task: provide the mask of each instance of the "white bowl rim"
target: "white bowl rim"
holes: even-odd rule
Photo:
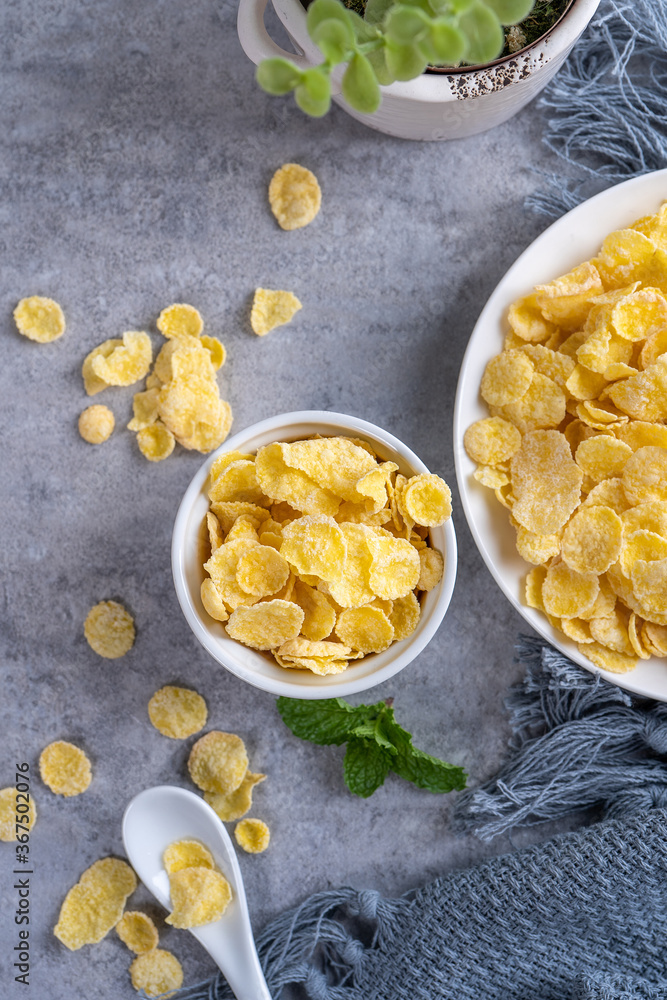
[[[635,177],[608,188],[578,205],[547,228],[527,247],[502,277],[486,303],[474,327],[461,365],[454,409],[453,436],[455,467],[461,502],[472,536],[488,569],[505,596],[528,624],[551,645],[585,669],[634,694],[667,702],[667,663],[655,657],[639,663],[633,671],[623,674],[602,670],[580,653],[576,644],[551,626],[543,614],[522,604],[499,563],[498,546],[502,540],[490,538],[479,528],[475,510],[481,498],[489,511],[501,508],[491,491],[469,480],[475,466],[463,447],[463,436],[470,423],[489,413],[481,407],[479,393],[479,380],[470,372],[474,367],[478,368],[502,347],[503,326],[497,325],[510,303],[541,281],[548,281],[594,255],[606,235],[618,228],[622,228],[643,215],[655,213],[661,202],[667,199],[667,168]],[[553,251],[553,271],[531,278],[542,250],[547,247]],[[498,339],[493,339],[489,324],[498,327]],[[470,408],[476,406],[480,414],[469,420]],[[510,523],[506,517],[508,532],[513,534]],[[524,576],[529,564],[523,563]]]
[[[225,441],[221,447],[208,456],[191,481],[179,506],[173,528],[171,558],[173,579],[179,604],[191,629],[201,644],[221,666],[251,685],[273,694],[304,700],[340,697],[364,691],[388,680],[415,659],[433,637],[444,617],[452,597],[456,578],[457,564],[456,536],[452,518],[432,531],[443,531],[445,568],[442,580],[425,598],[430,604],[428,618],[423,619],[413,635],[389,647],[380,657],[402,645],[404,649],[392,655],[390,661],[376,671],[358,678],[346,679],[353,666],[341,674],[318,678],[318,685],[306,686],[254,672],[234,657],[221,658],[219,642],[205,625],[193,603],[186,581],[184,545],[191,508],[200,497],[211,466],[220,453],[245,447],[248,441],[270,432],[281,433],[281,429],[302,424],[328,425],[347,434],[356,432],[392,449],[417,472],[430,472],[426,466],[411,449],[393,435],[376,425],[363,419],[331,411],[305,410],[276,415],[249,426]],[[245,654],[262,655],[231,640],[226,641],[244,651],[244,659],[252,659]]]

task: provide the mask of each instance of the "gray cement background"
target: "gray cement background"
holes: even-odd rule
[[[195,687],[209,702],[209,726],[243,734],[254,767],[270,777],[256,792],[254,812],[272,827],[272,843],[265,855],[240,857],[255,927],[315,891],[346,883],[394,894],[513,845],[507,837],[490,845],[450,832],[451,799],[422,792],[392,776],[368,802],[351,797],[342,783],[342,750],[315,747],[292,738],[278,718],[273,697],[251,688],[216,666],[196,642],[178,608],[170,576],[169,539],[177,505],[202,457],[180,450],[160,466],[147,464],[124,426],[131,415],[132,389],[109,390],[95,399],[113,408],[118,426],[109,443],[95,449],[79,439],[75,421],[86,404],[79,367],[92,346],[127,329],[154,329],[159,310],[173,301],[193,302],[229,352],[219,383],[234,412],[234,431],[285,409],[328,408],[370,419],[401,438],[455,488],[451,428],[458,368],[477,314],[506,269],[548,222],[523,211],[524,197],[542,183],[532,168],[554,169],[554,159],[540,144],[545,114],[535,104],[490,134],[447,144],[414,144],[378,135],[335,108],[323,121],[306,120],[289,99],[271,99],[259,91],[235,33],[235,3],[213,1],[7,0],[0,14],[0,330],[2,611],[0,621],[1,714],[0,787],[13,782],[14,761],[29,761],[40,816],[32,837],[32,970],[30,990],[13,983],[12,846],[0,843],[0,996],[47,1000],[130,998],[129,954],[113,933],[99,945],[70,954],[51,934],[64,894],[89,864],[108,853],[122,854],[120,821],[125,804],[139,790],[164,781],[190,786],[184,768],[190,744],[163,739],[147,722],[149,695],[168,682]],[[457,504],[454,512],[460,551],[457,589],[449,612],[436,638],[413,665],[365,699],[394,696],[397,715],[422,748],[468,768],[472,784],[496,772],[509,737],[502,697],[519,675],[512,647],[524,626],[484,568]],[[315,170],[323,190],[323,209],[311,227],[292,233],[280,231],[268,209],[266,189],[273,170],[290,160]],[[122,661],[103,661],[86,646],[81,627],[90,605],[107,598],[118,598],[136,615],[136,647]],[[70,801],[52,795],[39,781],[36,766],[41,748],[56,738],[84,746],[93,762],[94,782],[87,793]],[[66,310],[68,332],[53,345],[36,345],[17,335],[10,315],[19,297],[34,294],[53,296]],[[292,325],[259,341],[248,328],[249,302],[256,285],[294,290],[305,306]],[[214,971],[210,961],[190,935],[168,929],[142,888],[131,901],[159,918],[161,942],[181,959],[189,985]],[[516,835],[515,845],[543,838],[549,829]]]

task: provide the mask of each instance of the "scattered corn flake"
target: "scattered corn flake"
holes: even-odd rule
[[[122,347],[123,341],[117,338],[113,338],[105,341],[89,353],[84,360],[82,366],[82,374],[85,390],[88,395],[93,395],[98,393],[108,387],[107,381],[97,375],[94,370],[93,366],[97,358],[109,358],[116,349]]]
[[[299,634],[304,618],[304,613],[299,606],[289,601],[274,599],[251,607],[240,606],[232,613],[226,627],[229,636],[253,648],[260,650],[274,649],[289,639],[294,638]]]
[[[61,336],[65,331],[66,325],[63,311],[59,304],[52,299],[40,296],[32,296],[20,300],[13,313],[18,332],[35,342],[44,343],[52,342]]]
[[[287,291],[258,288],[254,292],[250,321],[253,332],[259,336],[264,336],[274,329],[290,322],[294,316],[302,307],[302,302],[291,292]]]
[[[195,691],[177,686],[164,686],[153,694],[148,704],[148,713],[151,724],[163,735],[173,739],[184,739],[201,730],[206,724],[208,712],[205,700]]]
[[[201,336],[201,345],[209,352],[210,357],[210,361],[214,371],[218,371],[224,364],[226,359],[226,351],[224,346],[219,339],[207,336]]]
[[[192,748],[188,762],[188,769],[195,784],[204,791],[226,794],[234,791],[240,786],[248,767],[248,759],[246,749],[242,739],[236,735],[218,731],[211,731],[196,742]]]
[[[7,787],[0,790],[0,841],[7,842],[15,842],[17,832],[23,832],[31,830],[36,820],[37,812],[34,797],[31,793],[28,797],[25,793],[18,793],[15,787]],[[17,815],[20,815],[22,820],[27,816],[27,823],[17,823]],[[21,794],[21,812],[17,813],[18,797]],[[23,810],[27,804],[27,811]]]
[[[62,905],[54,934],[69,950],[77,950],[85,944],[98,943],[121,919],[127,897],[136,889],[137,883],[135,874],[127,863],[119,859],[108,857],[94,863],[82,874],[77,884],[69,890]]]
[[[158,318],[157,323],[158,330],[168,339],[186,337],[200,337],[203,329],[203,320],[197,309],[190,305],[178,303],[163,309]]]
[[[667,448],[652,446],[647,446],[638,449],[630,457],[624,467],[622,478],[624,489],[629,501],[634,504],[641,504],[651,501],[660,501],[667,500]]]
[[[450,518],[452,513],[451,492],[445,481],[435,474],[420,474],[409,478],[401,497],[401,504],[412,520],[419,525],[429,527],[440,525]]]
[[[114,430],[115,420],[113,413],[107,406],[97,404],[86,408],[79,416],[78,425],[79,434],[86,442],[96,445],[107,441]]]
[[[490,417],[477,421],[466,430],[464,437],[464,445],[469,456],[476,462],[483,465],[496,466],[511,459],[521,445],[521,434],[515,425],[500,417]]]
[[[105,658],[114,659],[123,656],[132,648],[135,638],[135,628],[133,618],[122,605],[114,601],[104,601],[95,605],[89,612],[84,623],[84,634],[91,648],[99,655]]]
[[[512,509],[513,517],[522,525],[537,534],[547,535],[555,533],[565,524],[580,502],[583,473],[573,460],[569,445],[562,434],[554,430],[541,430],[525,434],[520,449],[512,459],[511,468],[512,487],[515,499]]]
[[[171,843],[163,853],[163,865],[168,874],[172,874],[185,868],[204,868],[213,870],[215,866],[215,861],[209,849],[201,841],[190,839],[185,839]]]
[[[136,432],[148,427],[156,422],[158,418],[158,400],[159,392],[157,388],[150,388],[135,394],[133,398],[133,419],[129,422],[127,426],[129,430]]]
[[[241,848],[246,852],[255,854],[263,852],[268,848],[270,840],[270,832],[268,827],[262,820],[246,818],[240,821],[236,826],[234,832],[235,839]]]
[[[321,203],[321,190],[316,177],[310,170],[294,163],[286,163],[275,172],[271,180],[268,193],[271,210],[282,229],[290,231],[306,226],[315,218],[319,211]]]
[[[214,583],[209,577],[202,581],[200,590],[200,594],[203,606],[208,615],[216,621],[225,622],[229,619],[229,615],[221,596]]]
[[[92,373],[108,385],[119,386],[128,386],[147,376],[152,360],[152,348],[150,337],[144,332],[130,331],[122,334],[122,345],[114,347],[110,354],[106,355],[102,353],[91,360]]]
[[[152,919],[145,913],[138,911],[126,911],[116,926],[116,931],[121,940],[131,951],[138,955],[145,954],[156,948],[159,942],[158,931]]]
[[[229,403],[221,399],[215,379],[197,375],[192,375],[174,378],[161,388],[158,400],[158,410],[161,420],[185,449],[207,453],[221,446],[231,429],[232,413]]]
[[[137,992],[142,991],[149,997],[161,996],[181,987],[183,982],[183,972],[179,960],[170,952],[163,949],[156,948],[148,952],[137,956],[130,967],[130,974],[133,987]]]
[[[241,784],[238,789],[226,795],[206,792],[204,797],[207,802],[223,822],[230,822],[239,819],[249,811],[252,806],[253,787],[265,780],[266,775],[247,771]]]
[[[221,873],[216,870],[202,867],[188,867],[172,872],[169,877],[172,912],[165,918],[165,922],[176,928],[186,929],[205,925],[219,920],[232,900],[232,891],[229,883]]]
[[[338,617],[334,631],[344,644],[363,653],[378,653],[389,647],[394,639],[394,630],[389,618],[378,608],[366,606],[358,608],[345,609]]]
[[[602,574],[617,560],[620,554],[623,534],[623,524],[618,514],[609,507],[599,506],[588,506],[576,512],[564,530],[561,550],[562,558],[570,568],[582,574]]]
[[[478,466],[473,475],[474,479],[482,485],[495,491],[509,485],[510,481],[508,473],[502,470],[488,466]]]
[[[237,565],[236,576],[237,581],[243,590],[250,594],[260,597],[265,597],[277,593],[286,583],[290,574],[289,564],[275,548],[258,544],[242,555]]]
[[[39,759],[39,767],[41,779],[53,793],[67,797],[79,795],[87,789],[90,784],[92,776],[90,762],[84,751],[69,742],[63,741],[57,741],[48,745],[42,752]]]
[[[438,584],[442,578],[444,570],[444,559],[442,555],[438,550],[427,547],[419,551],[420,571],[416,586],[417,590],[428,592]]]
[[[140,429],[137,434],[137,443],[140,450],[146,459],[152,462],[159,462],[169,457],[175,448],[175,439],[173,435],[161,421],[157,420],[149,426]]]

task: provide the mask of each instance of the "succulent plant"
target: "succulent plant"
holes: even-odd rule
[[[329,109],[331,101],[331,72],[338,64],[347,63],[342,80],[342,95],[351,107],[362,113],[371,113],[379,107],[381,100],[380,86],[417,77],[429,66],[451,66],[483,64],[496,58],[502,50],[504,42],[503,27],[523,20],[532,10],[535,0],[367,0],[363,17],[337,0],[312,0],[306,13],[308,34],[324,55],[321,65],[303,70],[287,59],[271,58],[259,63],[256,80],[269,94],[284,95],[293,91],[299,108],[313,117],[323,116]]]

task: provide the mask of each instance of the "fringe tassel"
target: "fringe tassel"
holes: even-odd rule
[[[634,700],[618,688],[583,670],[541,640],[522,636],[517,648],[519,661],[527,667],[524,681],[512,690],[506,702],[513,732],[509,757],[499,774],[481,787],[463,793],[457,803],[455,825],[462,830],[474,829],[479,838],[488,840],[517,826],[530,826],[592,808],[601,808],[609,818],[635,814],[657,806],[667,807],[667,705],[642,699]]]
[[[399,915],[409,906],[409,899],[385,900],[376,891],[361,891],[346,888],[316,894],[295,909],[278,917],[257,938],[257,950],[273,1000],[280,1000],[286,987],[303,984],[311,1000],[348,1000],[361,976],[364,964],[378,946],[390,944],[396,936]],[[220,972],[214,979],[170,994],[171,1000],[233,1000],[234,995]]]
[[[546,216],[558,217],[598,190],[636,175],[667,166],[667,6],[663,0],[602,0],[599,12],[573,50],[565,64],[548,87],[540,103],[556,114],[549,119],[543,141],[557,155],[576,168],[574,177],[545,174],[547,188],[527,198],[526,206]]]

